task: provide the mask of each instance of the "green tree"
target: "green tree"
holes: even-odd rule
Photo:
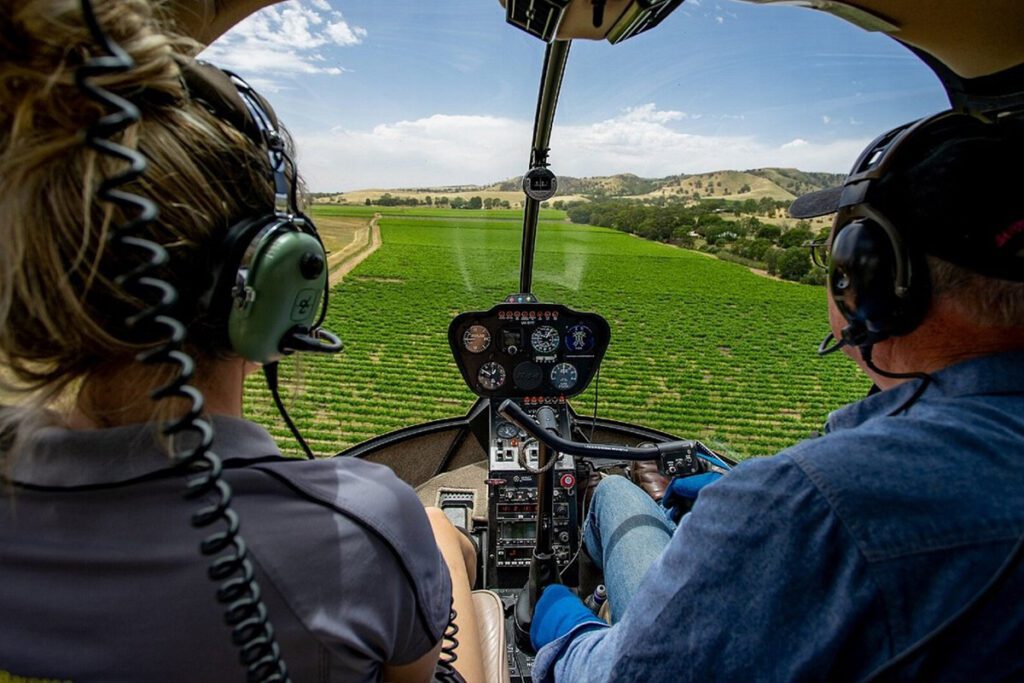
[[[780,237],[779,242],[780,246],[787,249],[801,246],[807,242],[811,241],[814,236],[811,230],[800,227],[799,222],[798,225],[785,233]]]
[[[791,247],[782,252],[778,260],[778,275],[784,279],[800,282],[802,278],[808,274],[812,267],[808,251],[804,248],[800,247]]]
[[[758,238],[761,238],[773,241],[777,241],[782,235],[782,231],[779,226],[767,224],[761,224],[754,235]]]
[[[482,209],[482,201],[481,197],[477,196],[472,196],[469,200],[466,205],[466,209],[477,210]]]

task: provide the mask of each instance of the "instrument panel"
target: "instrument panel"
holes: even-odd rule
[[[609,324],[599,315],[574,311],[562,305],[525,302],[500,304],[485,312],[466,312],[455,317],[449,327],[449,344],[464,380],[472,391],[481,397],[530,399],[539,403],[559,401],[582,393],[590,383],[599,366],[610,340]]]

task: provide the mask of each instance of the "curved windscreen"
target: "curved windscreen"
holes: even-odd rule
[[[837,184],[866,142],[884,130],[947,106],[941,88],[924,64],[884,35],[867,33],[831,17],[802,9],[689,0],[658,28],[621,45],[573,44],[548,156],[559,192],[540,212],[532,292],[540,300],[607,319],[611,338],[598,374],[572,402],[577,412],[645,425],[706,443],[740,457],[776,452],[818,430],[829,411],[864,394],[870,383],[842,353],[820,359],[814,351],[828,329],[824,275],[813,267],[806,244],[828,237],[829,218],[800,222],[786,217],[785,206],[801,193]],[[330,253],[332,292],[326,326],[341,335],[347,347],[341,356],[289,358],[282,363],[282,394],[293,418],[318,455],[331,455],[377,435],[426,421],[463,415],[475,401],[449,349],[448,328],[453,318],[467,311],[487,311],[518,290],[523,220],[521,174],[527,169],[543,44],[505,24],[499,3],[423,3],[410,1],[356,6],[308,2],[269,10],[243,24],[212,48],[209,58],[234,66],[263,89],[292,133],[314,202],[311,211]],[[297,451],[257,377],[247,384],[247,413],[271,429],[286,450]],[[275,32],[299,31],[306,33],[304,42],[272,38],[270,52],[290,55],[292,71],[271,60],[245,62],[247,47]]]

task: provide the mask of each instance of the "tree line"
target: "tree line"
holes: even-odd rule
[[[364,202],[365,206],[381,206],[385,207],[404,206],[432,206],[471,210],[488,209],[508,209],[512,207],[508,200],[490,197],[484,198],[473,196],[468,199],[461,196],[450,198],[446,196],[433,197],[427,194],[422,200],[416,197],[400,197],[385,193],[377,199],[366,198]]]
[[[763,198],[742,201],[706,200],[696,204],[672,204],[656,205],[626,200],[568,203],[554,208],[564,208],[571,222],[616,229],[648,239],[715,254],[720,258],[763,270],[784,279],[811,284],[824,284],[824,273],[813,266],[806,243],[827,235],[827,229],[815,232],[808,221],[777,225],[759,219],[777,215],[789,202]]]

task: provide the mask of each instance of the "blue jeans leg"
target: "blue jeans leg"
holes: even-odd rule
[[[676,526],[665,515],[662,508],[640,488],[624,477],[610,476],[602,480],[596,489],[584,527],[584,541],[589,555],[603,571],[610,602],[613,622],[620,621],[648,569],[671,539]]]

